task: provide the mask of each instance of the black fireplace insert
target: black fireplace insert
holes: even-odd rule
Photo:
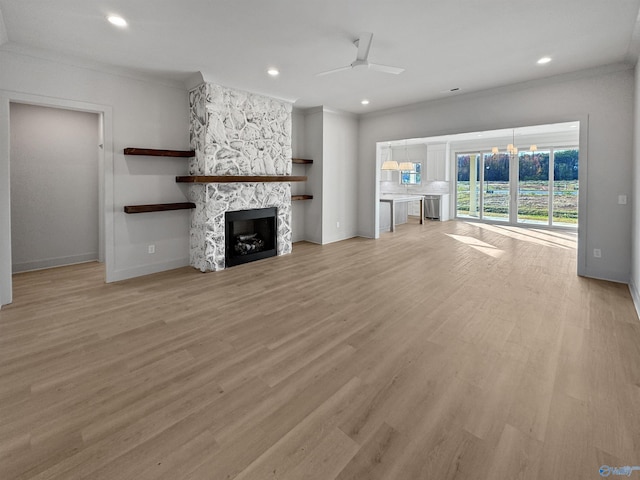
[[[268,208],[225,212],[225,261],[226,267],[242,264],[270,257],[277,255],[277,207]]]

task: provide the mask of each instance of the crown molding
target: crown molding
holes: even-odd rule
[[[111,75],[124,77],[135,80],[158,84],[183,90],[185,87],[183,78],[176,79],[160,74],[149,73],[133,69],[111,65],[61,53],[46,49],[43,49],[9,41],[8,43],[0,46],[0,51],[3,51],[20,56],[29,57],[82,69],[90,70]],[[180,77],[184,77],[187,74],[181,74]],[[173,74],[170,76],[174,77],[177,75]]]
[[[7,28],[6,27],[1,9],[0,12],[0,46],[1,46],[5,44],[9,41]]]

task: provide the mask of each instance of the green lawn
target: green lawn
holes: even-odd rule
[[[519,201],[518,216],[520,220],[548,223],[548,181],[524,181],[519,183]],[[555,185],[553,196],[553,224],[577,224],[578,218],[578,181],[557,181]],[[508,219],[508,182],[488,182],[484,187],[484,217],[495,219]],[[469,182],[458,182],[457,199],[457,212],[459,216],[466,216],[479,217],[478,212],[470,212],[470,199]]]

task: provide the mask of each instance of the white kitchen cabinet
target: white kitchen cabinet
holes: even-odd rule
[[[447,166],[447,144],[429,144],[427,147],[426,172],[426,181],[449,181],[449,172]]]

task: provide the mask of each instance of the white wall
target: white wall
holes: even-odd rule
[[[11,209],[12,262],[13,272],[17,272],[95,260],[99,258],[99,247],[98,234],[99,228],[98,169],[99,119],[98,114],[12,103],[10,107]]]
[[[358,119],[353,115],[325,110],[323,114],[323,184],[322,244],[329,243],[357,236],[358,221],[357,197],[358,166],[357,158],[358,146],[357,138],[358,132]]]
[[[84,102],[102,106],[111,113],[104,130],[112,134],[112,141],[105,145],[105,158],[114,158],[112,163],[106,162],[107,175],[105,196],[107,233],[107,279],[113,281],[177,267],[188,264],[189,244],[189,210],[132,215],[123,214],[123,206],[131,204],[176,202],[186,200],[185,190],[173,180],[174,175],[187,174],[187,161],[183,159],[163,159],[139,157],[125,157],[122,150],[127,147],[187,149],[189,144],[188,107],[186,88],[99,69],[94,66],[85,67],[62,60],[54,61],[31,54],[27,55],[0,50],[0,144],[0,271],[0,303],[4,304],[10,302],[10,239],[7,233],[10,217],[8,128],[9,102],[17,97],[29,96],[35,99],[32,103],[57,106]],[[156,254],[148,255],[147,249],[148,244],[156,244]]]
[[[365,115],[360,119],[359,152],[359,235],[374,237],[377,207],[376,202],[376,142],[421,137],[580,120],[581,192],[579,270],[584,275],[624,282],[629,280],[631,260],[631,205],[617,205],[618,194],[631,194],[634,72],[628,65],[617,65],[473,94]],[[601,260],[588,255],[595,247],[602,250]]]
[[[640,315],[640,207],[640,61],[636,66],[635,75],[634,122],[634,145],[632,175],[633,186],[630,201],[632,208],[632,256],[630,282],[630,288],[638,314]]]

